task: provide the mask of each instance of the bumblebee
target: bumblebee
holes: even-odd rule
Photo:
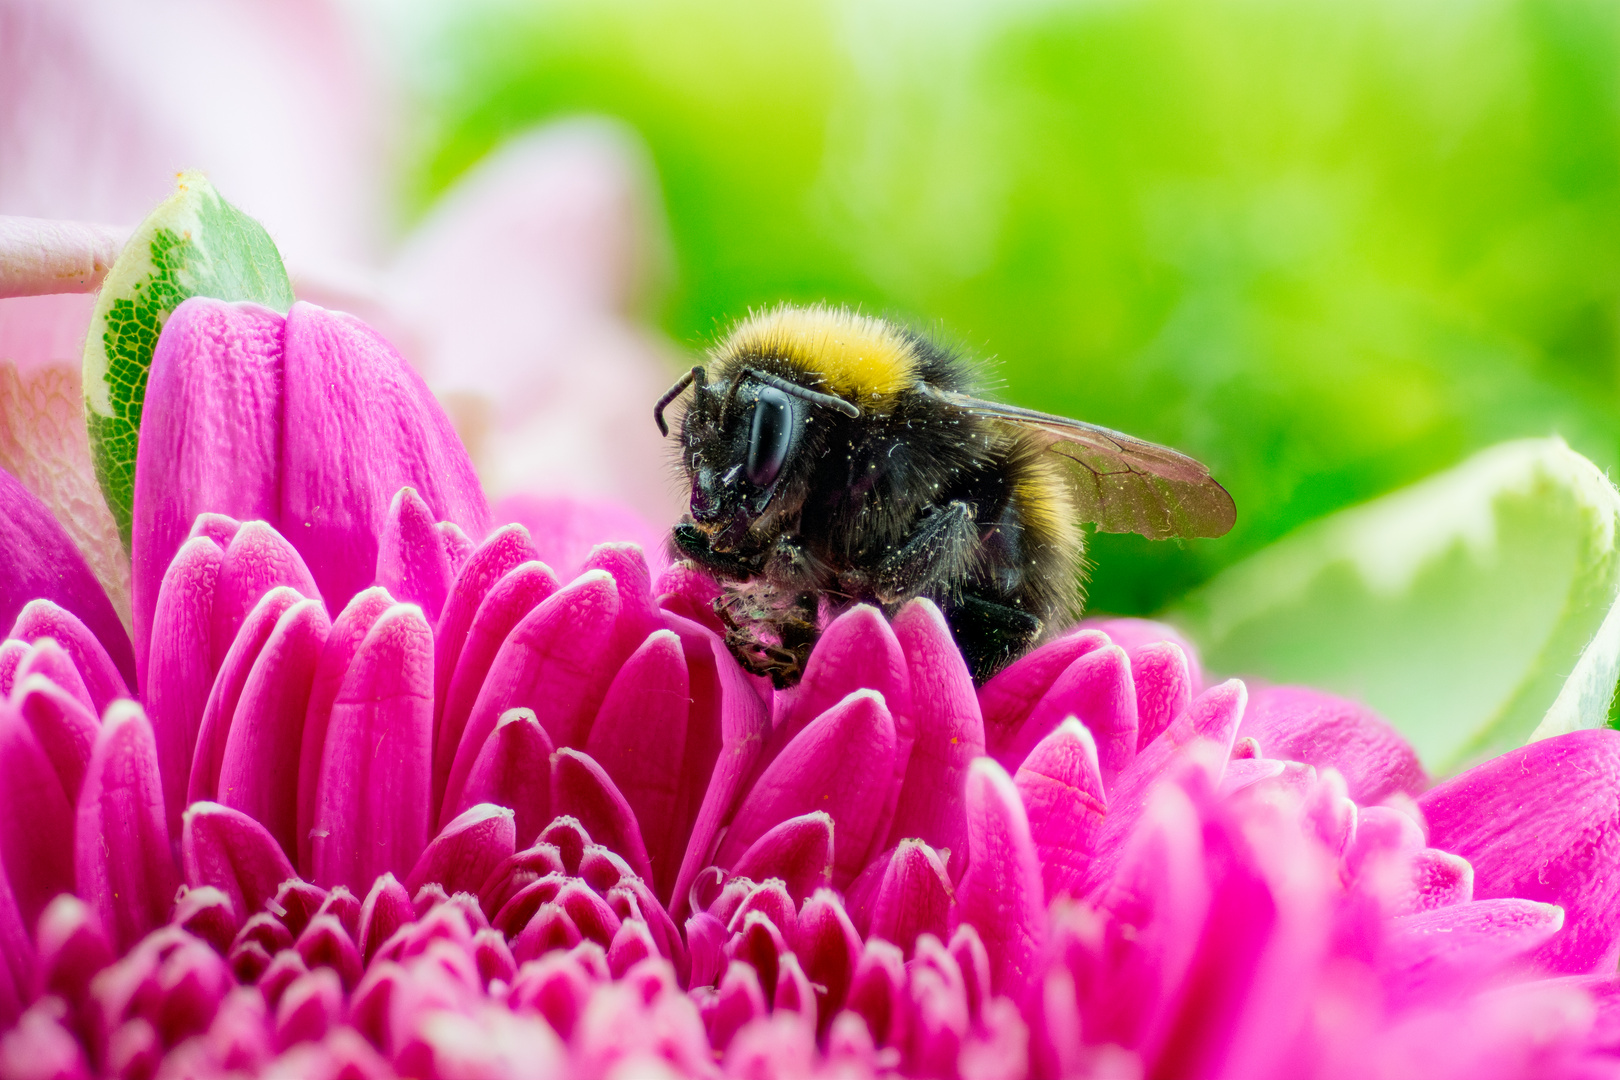
[[[978,684],[1047,634],[1077,619],[1082,605],[1083,524],[1155,538],[1221,536],[1235,523],[1235,503],[1204,466],[1180,453],[1100,427],[975,397],[976,365],[907,327],[837,308],[784,306],[743,320],[711,353],[709,367],[694,366],[655,404],[654,418],[663,436],[670,434],[664,413],[690,386],[694,394],[680,421],[681,467],[690,484],[689,514],[672,529],[673,551],[719,578],[725,588],[715,607],[727,628],[727,644],[744,667],[784,688],[797,682],[824,619],[855,602],[875,602],[891,614],[909,599],[925,596],[939,605]]]

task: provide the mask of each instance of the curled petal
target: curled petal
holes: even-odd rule
[[[75,669],[82,678],[90,698],[91,710],[98,717],[114,699],[131,696],[127,683],[101,642],[78,617],[47,598],[29,602],[18,615],[8,637],[32,643],[44,637],[54,640],[71,658]]]
[[[1075,660],[1055,681],[1033,708],[1029,716],[998,760],[1008,769],[1014,771],[1035,746],[1069,716],[1075,717],[1090,730],[1096,743],[1100,770],[1106,787],[1135,758],[1137,750],[1137,704],[1129,660],[1123,650],[1114,645],[1087,652]]]
[[[1416,796],[1428,787],[1428,778],[1412,747],[1395,730],[1363,705],[1302,687],[1267,687],[1254,693],[1239,729],[1239,736],[1255,738],[1268,757],[1306,762],[1320,768],[1332,766],[1344,776],[1350,796],[1360,804],[1375,804],[1397,792]]]
[[[430,510],[413,488],[406,486],[395,493],[383,522],[374,581],[401,601],[418,604],[431,624],[438,622],[454,574],[449,557]]]
[[[333,705],[326,736],[315,815],[312,861],[316,881],[326,885],[344,884],[356,892],[367,890],[377,876],[387,871],[403,872],[415,863],[428,842],[433,672],[431,630],[415,605],[395,605],[378,618],[359,647]]]
[[[142,710],[132,702],[114,704],[103,721],[79,799],[74,840],[76,892],[87,901],[120,949],[129,949],[142,935],[165,922],[179,881],[170,851],[154,737]]]
[[[320,592],[297,550],[271,526],[262,521],[247,521],[239,528],[226,547],[218,578],[216,597],[212,611],[212,663],[217,670],[237,639],[240,627],[265,595],[278,588],[289,588],[305,598],[320,600]]]
[[[1108,646],[1111,642],[1105,634],[1096,630],[1083,630],[1041,646],[1013,663],[987,682],[979,691],[988,753],[996,757],[1004,753],[1038,701],[1045,695],[1055,681],[1076,660],[1087,653]]]
[[[1048,903],[1064,893],[1078,896],[1099,828],[1108,808],[1092,733],[1076,719],[1069,719],[1040,742],[1020,766],[1013,780],[1028,813],[1031,834],[1041,863],[1045,894]]]
[[[527,531],[521,524],[509,524],[494,530],[466,556],[459,566],[446,598],[443,610],[435,627],[435,650],[436,696],[435,731],[439,726],[447,690],[478,608],[494,584],[516,567],[537,557]]]
[[[795,902],[802,903],[814,892],[830,884],[833,866],[834,834],[833,818],[826,812],[820,810],[789,819],[768,830],[739,857],[732,871],[736,876],[761,881],[771,878],[780,879]]]
[[[581,822],[592,837],[623,856],[633,870],[645,880],[652,881],[652,868],[631,807],[604,769],[589,756],[579,751],[565,748],[554,755],[552,770],[552,805],[555,813],[570,815]]]
[[[848,884],[865,864],[872,846],[886,835],[885,809],[891,807],[896,741],[895,725],[882,697],[873,690],[858,690],[811,722],[764,771],[745,798],[716,854],[715,864],[730,868],[754,842],[782,821],[821,809],[835,821],[834,885]]]
[[[19,661],[14,677],[16,682],[25,681],[31,674],[46,678],[66,692],[86,710],[97,713],[90,693],[71,656],[52,639],[42,639],[29,646]]]
[[[85,710],[82,704],[50,680],[42,677],[31,677],[20,682],[13,698],[17,711],[28,725],[55,770],[70,805],[76,804],[100,724],[95,715]]]
[[[1138,749],[1144,748],[1169,726],[1191,703],[1195,679],[1188,656],[1175,642],[1157,641],[1127,651],[1131,661],[1132,677],[1136,691],[1138,719]]]
[[[57,772],[28,725],[11,704],[0,702],[0,855],[25,926],[32,926],[45,906],[58,893],[72,890],[74,883],[73,836],[75,813],[65,794]]]
[[[972,765],[967,782],[969,841],[968,865],[957,890],[961,921],[974,925],[984,942],[991,961],[991,984],[994,991],[1019,999],[1035,976],[1034,964],[1044,936],[1045,916],[1041,870],[1025,809],[1011,778],[993,759],[981,758]]]
[[[909,957],[920,933],[944,936],[947,932],[954,900],[953,891],[942,858],[922,840],[905,840],[899,844],[884,870],[871,910],[870,935],[895,944]]]
[[[861,952],[861,940],[836,893],[831,888],[816,891],[800,909],[792,944],[793,950],[818,992],[818,1015],[824,1028],[845,1004],[857,960]]]

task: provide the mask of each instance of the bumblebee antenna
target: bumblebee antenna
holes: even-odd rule
[[[749,378],[811,403],[833,409],[853,419],[862,416],[859,406],[840,397],[811,390],[789,380],[751,368],[742,368],[728,391],[722,416],[726,415],[744,377]]]
[[[690,385],[696,384],[699,398],[704,387],[705,370],[700,366],[694,366],[691,370],[682,376],[656,403],[653,411],[653,415],[662,437],[668,437],[669,429],[664,417],[664,410]]]

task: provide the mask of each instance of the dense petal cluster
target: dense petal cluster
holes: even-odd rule
[[[1303,688],[1206,684],[1195,653],[1166,627],[1129,619],[1084,626],[1044,645],[976,689],[936,607],[918,600],[891,615],[857,605],[829,623],[799,686],[780,693],[736,665],[713,614],[714,582],[680,564],[654,576],[635,545],[602,542],[576,567],[547,551],[545,529],[487,528],[482,496],[434,404],[381,341],[353,321],[301,306],[285,319],[249,306],[193,300],[176,312],[159,348],[136,488],[136,670],[117,659],[121,633],[64,591],[24,605],[0,654],[0,1076],[785,1076],[1292,1078],[1620,1076],[1613,1010],[1620,945],[1620,733],[1586,731],[1534,744],[1432,787],[1408,744],[1363,707]]]

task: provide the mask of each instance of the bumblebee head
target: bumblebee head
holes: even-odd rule
[[[766,510],[788,473],[812,410],[829,409],[846,416],[860,417],[860,409],[846,400],[814,391],[783,377],[748,367],[737,369],[723,392],[707,383],[703,367],[694,367],[659,400],[653,415],[663,435],[669,432],[662,412],[690,385],[695,388],[693,401],[682,422],[683,465],[691,479],[690,514],[705,531],[735,539]]]

